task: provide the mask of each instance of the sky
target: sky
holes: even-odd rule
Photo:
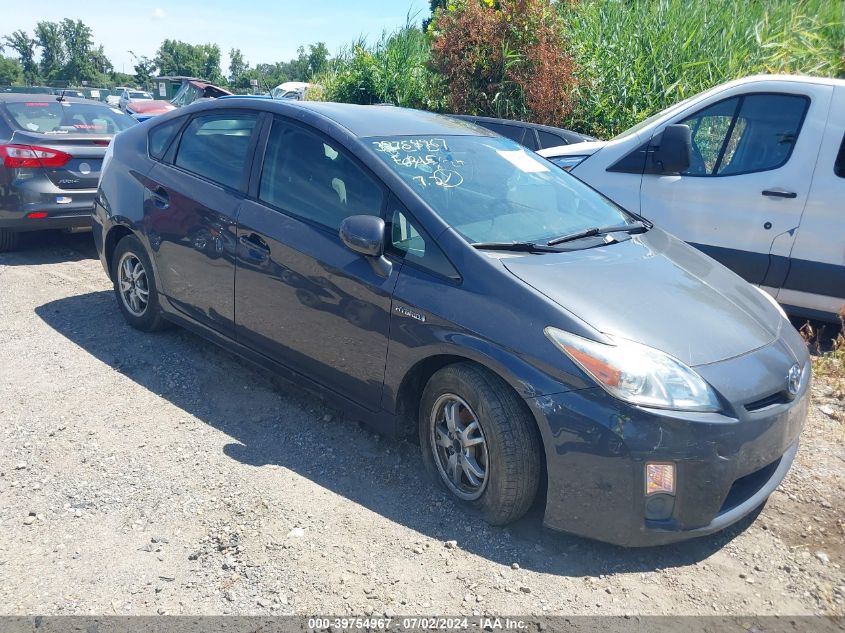
[[[374,41],[384,29],[390,30],[404,24],[409,13],[419,21],[429,14],[427,0],[233,0],[135,0],[128,2],[117,0],[88,0],[78,4],[60,0],[40,0],[36,5],[14,1],[12,11],[4,8],[0,28],[0,37],[22,28],[31,34],[38,20],[59,21],[66,17],[81,20],[92,28],[95,45],[102,44],[116,71],[134,73],[132,53],[153,57],[163,39],[178,39],[194,44],[215,43],[221,46],[223,73],[228,75],[228,51],[239,47],[250,64],[286,61],[296,56],[297,46],[324,41],[332,54],[362,34]]]

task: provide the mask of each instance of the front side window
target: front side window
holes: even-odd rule
[[[423,229],[422,230],[403,208],[398,205],[391,205],[388,219],[387,231],[390,238],[388,251],[404,259],[407,263],[441,276],[456,280],[461,279],[459,275],[442,251]]]
[[[470,242],[542,241],[590,228],[621,224],[631,221],[624,211],[578,180],[509,139],[483,136],[399,136],[368,139],[375,154],[400,176],[446,222]]]
[[[339,228],[344,219],[353,215],[381,215],[384,196],[382,187],[368,175],[341,149],[316,134],[304,129],[275,120],[267,143],[259,190],[259,199],[286,212],[335,230]]]
[[[6,109],[18,127],[26,131],[55,136],[84,134],[97,135],[112,135],[129,128],[137,123],[134,119],[105,105],[97,103],[79,103],[67,101],[60,102],[53,99],[42,101],[38,100],[6,103]]]
[[[188,125],[183,133],[175,159],[175,165],[190,172],[222,185],[235,189],[240,186],[252,134],[258,118],[253,114],[242,114],[220,114],[197,116]]]
[[[692,154],[690,167],[683,175],[702,176],[728,176],[765,171],[778,168],[786,163],[792,151],[809,104],[809,98],[798,95],[776,94],[756,94],[730,98],[712,105],[681,122],[690,127],[692,139]]]

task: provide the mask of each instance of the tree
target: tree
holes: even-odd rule
[[[249,64],[246,62],[240,49],[231,49],[229,55],[230,59],[229,66],[229,82],[231,86],[241,88],[240,84],[242,79],[249,69]]]
[[[7,45],[17,52],[19,57],[25,82],[29,85],[33,85],[38,80],[38,69],[35,60],[35,47],[37,42],[24,31],[20,29],[3,38]]]
[[[0,56],[0,85],[8,85],[18,83],[23,79],[23,69],[18,59]]]
[[[309,45],[309,52],[307,58],[307,75],[306,80],[311,78],[326,69],[329,57],[329,52],[324,42],[319,42],[315,45]]]
[[[162,75],[178,75],[199,77],[218,84],[223,81],[222,73],[220,67],[220,50],[218,46],[213,44],[194,45],[182,41],[166,39],[162,42],[154,61]]]
[[[138,56],[133,51],[129,51],[135,60],[134,67],[135,75],[134,79],[137,84],[147,90],[151,89],[153,85],[153,79],[156,68],[156,62],[150,59],[146,56]]]
[[[48,21],[39,21],[36,26],[35,33],[37,43],[41,50],[40,73],[43,79],[47,82],[60,77],[65,60],[65,53],[64,42],[60,24]]]
[[[425,32],[427,31],[429,26],[432,22],[436,16],[438,10],[445,10],[447,6],[447,0],[429,0],[430,9],[431,15],[429,18],[423,19],[422,24],[422,31]]]
[[[71,84],[78,84],[85,80],[92,80],[98,77],[103,69],[95,67],[98,61],[95,57],[96,52],[93,48],[92,30],[80,20],[73,20],[65,17],[61,24],[61,33],[64,40],[66,55],[66,61],[61,73],[63,78]]]
[[[442,75],[446,88],[448,105],[453,111],[474,114],[485,114],[510,118],[528,118],[537,122],[554,125],[559,124],[572,109],[571,98],[575,84],[573,60],[568,53],[562,36],[563,26],[551,0],[450,0],[445,9],[438,10],[430,27],[432,66]]]

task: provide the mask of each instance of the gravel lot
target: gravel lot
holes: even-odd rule
[[[146,336],[124,325],[88,234],[27,236],[20,250],[0,257],[0,614],[471,614],[843,614],[845,601],[845,450],[845,396],[819,380],[798,460],[787,480],[758,517],[719,535],[664,548],[625,550],[542,529],[540,508],[509,529],[489,527],[460,509],[422,477],[418,447],[377,437],[319,400],[179,329]]]

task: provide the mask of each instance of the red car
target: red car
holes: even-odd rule
[[[177,108],[169,102],[161,100],[138,100],[128,102],[125,112],[140,122],[141,122]]]

